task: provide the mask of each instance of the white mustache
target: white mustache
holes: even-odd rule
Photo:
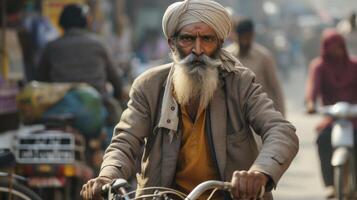
[[[192,53],[190,54],[184,58],[178,61],[177,64],[181,65],[185,65],[190,67],[194,67],[198,65],[204,65],[208,67],[214,68],[217,67],[222,64],[221,60],[219,59],[214,59],[204,54],[197,56]]]

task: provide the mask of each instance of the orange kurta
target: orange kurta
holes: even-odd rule
[[[183,136],[179,156],[178,164],[176,173],[175,182],[179,190],[183,192],[188,193],[196,186],[200,183],[207,180],[218,180],[218,175],[215,170],[210,154],[209,148],[206,137],[205,130],[205,122],[206,110],[199,108],[196,118],[195,122],[193,123],[185,106],[181,106],[182,116],[182,132]]]

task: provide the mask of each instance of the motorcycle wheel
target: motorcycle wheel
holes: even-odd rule
[[[334,174],[335,190],[336,196],[338,200],[343,200],[344,198],[344,191],[343,193],[344,185],[344,176],[343,178],[344,170],[344,166],[336,166],[334,170]]]
[[[334,176],[335,188],[336,198],[339,200],[349,200],[354,191],[352,191],[352,175],[351,175],[349,162],[344,165],[334,167]]]
[[[19,183],[14,181],[12,184],[12,189],[9,188],[10,182],[7,180],[1,180],[0,183],[0,199],[8,199],[11,193],[12,198],[10,199],[15,200],[42,200],[39,196],[30,189],[27,187]]]

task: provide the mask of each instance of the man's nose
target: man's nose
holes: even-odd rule
[[[198,36],[194,42],[193,49],[192,48],[192,53],[196,55],[197,56],[201,56],[199,55],[203,54],[203,49],[201,47],[201,41],[199,37]]]

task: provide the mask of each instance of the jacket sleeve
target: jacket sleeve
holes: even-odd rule
[[[128,108],[123,113],[120,121],[116,127],[110,144],[105,153],[99,176],[103,176],[114,179],[115,178],[122,178],[127,179],[131,177],[135,171],[136,167],[135,164],[136,158],[139,154],[145,138],[149,132],[151,126],[150,119],[150,112],[148,104],[139,86],[138,81],[134,81],[130,94],[130,99],[128,103]]]
[[[276,185],[283,174],[287,169],[298,152],[299,146],[298,136],[295,133],[295,128],[292,124],[285,120],[283,116],[273,108],[273,103],[262,90],[261,85],[254,83],[254,74],[249,70],[245,70],[241,75],[241,81],[240,88],[242,93],[241,100],[243,103],[243,110],[247,121],[257,134],[261,135],[262,141],[262,148],[255,161],[249,170],[254,170],[262,172],[270,176],[273,182],[273,186],[277,186]]]

